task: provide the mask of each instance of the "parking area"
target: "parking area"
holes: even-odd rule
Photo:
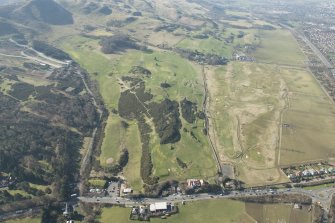
[[[118,182],[111,181],[110,183],[109,181],[109,185],[107,189],[108,195],[109,196],[113,198],[121,197],[120,196],[120,188],[121,184],[118,180]]]

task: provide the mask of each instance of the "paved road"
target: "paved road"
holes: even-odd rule
[[[62,60],[55,59],[44,54],[38,51],[27,45],[24,45],[20,44],[11,38],[9,41],[13,43],[19,47],[24,48],[26,50],[30,50],[37,54],[42,60],[45,59],[49,61],[57,64],[57,66],[67,65],[68,63],[69,62],[60,61]],[[32,56],[30,57],[34,58],[36,57]],[[25,55],[28,56],[30,55]]]
[[[1,56],[24,59],[29,60],[40,63],[46,64],[54,68],[60,68],[63,66],[68,64],[68,62],[61,61],[53,58],[49,57],[42,53],[37,51],[30,47],[25,45],[22,45],[11,39],[10,40],[11,42],[15,44],[19,47],[23,48],[22,52],[21,50],[21,55],[15,55],[0,53],[0,57]],[[27,50],[28,49],[34,52],[38,56],[29,55],[23,51]]]

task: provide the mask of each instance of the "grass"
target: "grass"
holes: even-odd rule
[[[126,147],[128,148],[129,153],[129,157],[128,164],[125,168],[124,170],[124,174],[132,187],[134,191],[140,191],[142,188],[142,180],[140,175],[140,171],[141,163],[140,164],[141,156],[141,148],[140,133],[139,133],[137,125],[135,123],[131,123],[127,131],[126,136],[127,138],[132,139],[127,141]]]
[[[276,64],[301,65],[303,65],[306,60],[306,58],[303,53],[300,49],[296,41],[290,32],[286,30],[278,29],[279,30],[265,31],[260,31],[259,36],[260,34],[261,43],[259,47],[256,51],[254,55],[257,60],[263,62],[268,62]]]
[[[5,223],[40,223],[41,221],[41,219],[37,217],[32,217],[34,218],[28,218],[18,219],[5,221]]]
[[[129,51],[125,52],[120,55],[106,56],[99,52],[99,48],[96,41],[86,38],[78,36],[71,36],[59,44],[67,52],[82,66],[87,69],[93,78],[99,83],[100,91],[108,109],[111,110],[118,107],[118,101],[120,94],[120,88],[117,83],[119,78],[126,74],[131,70],[132,66],[142,66],[150,70],[152,74],[150,78],[145,78],[146,89],[154,95],[153,101],[159,101],[167,97],[173,100],[180,101],[187,97],[187,99],[197,103],[200,111],[204,93],[203,90],[200,68],[177,55],[171,52],[161,52],[145,53],[138,51]],[[176,149],[172,150],[170,145],[160,145],[156,135],[151,138],[151,145],[153,157],[154,170],[154,174],[160,177],[161,180],[173,178],[182,179],[193,177],[211,178],[216,172],[215,164],[206,138],[202,132],[203,124],[202,120],[198,122],[196,128],[183,121],[184,126],[192,130],[201,142],[199,143],[192,139],[189,134],[182,133],[182,140],[172,146]],[[130,155],[129,165],[125,168],[124,173],[127,178],[130,182],[131,186],[140,189],[142,183],[139,173],[140,166],[141,146],[138,129],[136,123],[132,122],[129,129],[125,130],[121,125],[121,118],[117,115],[110,114],[105,131],[105,138],[102,145],[100,160],[103,167],[106,166],[107,159],[112,158],[114,162],[118,160],[120,150],[124,148],[128,148]],[[176,163],[176,156],[185,161],[190,167],[183,170]],[[168,89],[161,89],[160,84],[164,82],[169,83],[172,87]]]
[[[123,55],[120,59],[116,67],[117,75],[121,76],[128,73],[132,66],[142,66],[148,69],[152,72],[151,78],[144,79],[146,85],[146,89],[150,90],[153,95],[155,95],[154,100],[159,101],[166,97],[175,100],[181,100],[185,97],[200,104],[203,96],[203,93],[200,75],[200,69],[174,53],[166,52],[143,53],[138,51],[133,51]],[[162,89],[159,85],[165,81],[171,85],[172,87],[166,90]]]
[[[128,222],[134,222],[130,220],[129,221],[129,217],[131,209],[129,208],[113,207],[111,208],[102,208],[101,213],[102,213],[100,217],[98,219],[100,222],[105,223],[110,222],[112,218],[113,219],[117,222],[123,222],[121,223]]]
[[[119,116],[111,114],[108,119],[107,124],[105,131],[105,136],[101,149],[100,162],[102,166],[107,166],[107,162],[106,161],[111,158],[113,159],[113,163],[117,163],[119,157],[120,151],[124,148],[119,148],[124,144],[125,132],[126,132],[124,128],[122,128],[121,123]]]

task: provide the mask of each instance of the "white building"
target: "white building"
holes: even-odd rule
[[[123,193],[126,194],[132,193],[134,191],[130,188],[125,188],[124,190],[123,188]]]
[[[150,212],[153,212],[160,211],[158,212],[162,211],[166,211],[167,209],[167,203],[165,202],[156,202],[158,203],[150,204]]]

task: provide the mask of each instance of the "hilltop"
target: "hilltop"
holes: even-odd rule
[[[63,8],[61,5],[52,0],[32,0],[29,1],[21,7],[17,7],[5,6],[0,9],[0,16],[20,22],[35,21],[45,23],[51,25],[64,25],[73,24],[73,20],[72,13]]]

